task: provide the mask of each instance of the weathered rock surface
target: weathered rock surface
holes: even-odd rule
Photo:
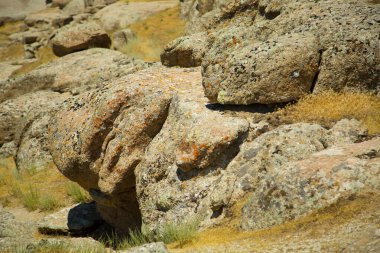
[[[131,248],[127,250],[120,251],[120,253],[169,253],[168,249],[167,248],[164,243],[160,242],[155,242],[157,243],[151,243],[136,247]]]
[[[0,205],[0,249],[5,251],[9,250],[10,251],[18,246],[23,245],[32,244],[36,242],[36,239],[33,238],[33,234],[35,229],[35,224],[32,222],[21,222],[15,219],[15,216],[9,212],[5,211]]]
[[[134,171],[144,155],[144,150],[160,130],[165,121],[173,94],[178,85],[191,89],[195,80],[199,84],[199,72],[161,68],[152,68],[114,80],[108,86],[93,92],[88,92],[67,101],[62,108],[55,116],[49,127],[50,151],[56,164],[62,173],[70,179],[77,182],[90,192],[93,198],[98,204],[98,209],[105,220],[113,225],[126,231],[130,227],[141,225],[141,216],[136,197],[136,185]]]
[[[31,118],[35,117],[40,114],[47,112],[52,108],[58,103],[63,101],[68,95],[47,91],[43,91],[30,94],[7,100],[1,104],[0,109],[0,144],[2,144],[16,139],[19,134],[20,136],[19,130],[21,130],[28,124],[26,118],[27,120],[29,112]]]
[[[126,28],[131,24],[136,22],[139,20],[143,20],[151,15],[169,8],[175,7],[179,2],[172,0],[167,1],[147,2],[135,2],[125,3],[119,2],[109,5],[101,10],[95,14],[95,18],[99,19],[104,29],[108,31],[113,31],[121,29]]]
[[[372,140],[360,143],[337,146],[318,152],[303,160],[282,164],[276,167],[261,180],[250,199],[243,209],[242,224],[243,229],[259,229],[282,223],[289,220],[305,215],[311,211],[325,208],[342,200],[351,198],[361,191],[379,189],[380,175],[380,139],[378,138]]]
[[[40,233],[46,234],[77,235],[85,233],[94,228],[98,225],[104,221],[102,219],[96,210],[96,206],[94,202],[91,203],[83,203],[69,207],[55,213],[49,215],[42,219],[42,220],[38,225],[38,229]]]
[[[25,19],[24,21],[27,26],[32,27],[40,27],[38,28],[47,27],[51,27],[58,28],[63,26],[71,22],[72,21],[72,17],[66,14],[57,8],[49,8],[33,13],[29,14]]]
[[[353,2],[324,0],[315,2],[307,0],[297,1],[290,0],[284,1],[273,0],[269,1],[214,1],[200,0],[198,1],[185,1],[182,12],[188,19],[192,32],[207,31],[208,36],[204,39],[209,46],[204,50],[205,55],[202,61],[203,84],[206,96],[213,102],[228,104],[278,103],[294,100],[310,92],[319,92],[330,89],[337,91],[347,90],[379,92],[379,52],[378,37],[380,12],[376,4],[360,1]],[[194,58],[197,56],[188,56],[189,52],[197,52],[197,44],[188,46],[186,41],[191,40],[191,36],[177,42],[175,52],[179,56],[164,59],[165,65],[179,65],[178,58]],[[182,47],[187,48],[185,52],[181,52]],[[195,33],[194,39],[199,36]]]
[[[136,37],[135,33],[130,29],[124,29],[113,33],[112,38],[112,47],[115,49],[120,51],[121,50],[125,49],[125,48],[127,44],[128,43]]]
[[[339,129],[327,130],[318,125],[300,124],[284,126],[264,134],[250,142],[242,143],[247,135],[248,123],[243,120],[219,115],[215,112],[211,112],[186,100],[174,100],[171,105],[168,118],[161,131],[147,148],[144,158],[136,169],[138,198],[144,223],[152,229],[168,222],[182,222],[198,215],[202,216],[203,225],[207,226],[216,222],[225,216],[229,208],[248,192],[253,191],[266,175],[271,175],[273,170],[285,163],[306,158],[312,154],[332,145],[349,142],[349,138],[342,138],[345,134],[338,134]],[[219,159],[207,165],[207,170],[202,167],[205,154],[215,155]],[[218,152],[219,139],[228,149]],[[358,136],[362,134],[361,130],[351,132],[352,136]],[[186,145],[188,139],[192,139],[191,145]],[[202,114],[207,116],[202,121]],[[202,135],[209,137],[202,140]],[[219,127],[224,129],[221,133]]]
[[[170,43],[165,47],[164,51],[161,55],[161,60],[162,64],[169,67],[174,66],[189,67],[193,67],[200,66],[203,58],[208,46],[206,41],[207,35],[204,33],[198,33],[200,34],[190,36],[182,37],[177,39]]]
[[[150,65],[141,61],[130,58],[119,52],[106,49],[94,48],[85,51],[74,53],[53,61],[34,70],[25,75],[5,81],[0,83],[0,102],[23,94],[40,90],[51,90],[59,92],[70,92],[74,95],[84,91],[103,86],[105,81],[131,73],[144,68]]]
[[[67,26],[60,28],[54,38],[51,40],[53,51],[57,56],[63,56],[74,52],[83,50],[95,47],[109,48],[111,44],[111,40],[107,34],[97,23],[93,22],[87,22],[80,24],[76,24],[72,26]]]
[[[0,65],[1,72],[0,73],[0,82],[3,81],[7,80],[12,74],[15,71],[21,67],[21,65],[13,64],[10,62],[1,62]]]

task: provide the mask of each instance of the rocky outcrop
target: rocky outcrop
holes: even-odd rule
[[[111,40],[107,34],[97,23],[93,22],[88,22],[86,23],[78,24],[71,26],[66,26],[58,30],[54,38],[51,40],[53,52],[58,56],[63,56],[74,52],[96,47],[109,48],[111,44]]]
[[[316,2],[307,0],[297,1],[279,1],[275,0],[267,1],[207,1],[186,1],[183,5],[183,13],[188,19],[192,31],[207,31],[208,37],[203,39],[209,46],[204,50],[205,54],[202,61],[203,84],[206,96],[213,102],[224,104],[249,104],[260,103],[267,104],[291,101],[299,98],[310,92],[319,92],[331,89],[337,91],[347,90],[379,92],[379,64],[377,36],[380,28],[376,21],[380,15],[379,10],[375,5],[364,1],[354,2],[325,0]],[[189,47],[187,41],[192,40],[191,36],[176,42],[172,55],[179,55],[171,58],[166,57],[163,62],[167,65],[181,65],[177,58],[196,58],[196,53],[189,56],[190,52],[197,52],[197,44],[195,43]],[[181,48],[188,48],[184,53]],[[194,39],[200,35],[194,34]]]
[[[144,154],[145,149],[161,129],[167,116],[168,108],[177,85],[181,83],[185,87],[192,83],[192,79],[199,80],[197,72],[191,72],[175,69],[152,68],[114,80],[108,86],[93,92],[88,92],[67,101],[57,113],[50,125],[49,130],[50,151],[55,163],[62,173],[70,179],[77,182],[91,193],[93,198],[98,204],[98,210],[106,221],[125,231],[132,227],[141,225],[141,216],[136,197],[136,182],[134,173]]]
[[[105,81],[131,73],[144,68],[150,65],[141,61],[130,58],[119,52],[106,49],[93,48],[85,51],[74,53],[53,61],[34,70],[25,75],[12,79],[0,83],[0,102],[19,96],[23,94],[40,90],[51,90],[62,93],[65,92],[70,92],[73,94],[77,94],[83,91],[102,87]]]
[[[200,66],[203,58],[205,54],[207,48],[206,35],[205,33],[200,33],[198,34],[179,38],[170,43],[165,47],[164,51],[161,55],[161,60],[162,64],[169,67],[174,66],[189,67],[193,67]]]
[[[61,94],[49,91],[41,91],[34,93],[28,94],[12,99],[7,100],[0,104],[0,145],[2,148],[2,156],[14,155],[19,169],[41,168],[53,161],[48,150],[48,143],[46,142],[47,126],[50,120],[50,112],[57,108],[59,104],[69,97],[68,94]]]
[[[273,168],[274,170],[266,175],[257,186],[249,201],[243,208],[242,225],[243,229],[259,229],[282,223],[292,219],[300,217],[313,211],[325,208],[345,199],[350,199],[360,192],[379,189],[380,176],[380,138],[371,140],[362,143],[337,146],[315,153],[309,157],[299,161],[282,164]]]
[[[57,8],[49,8],[51,9],[46,9],[33,13],[29,14],[25,19],[24,21],[27,26],[32,27],[40,27],[38,28],[47,27],[51,27],[58,28],[63,26],[71,22],[72,21],[72,17],[66,14]]]
[[[126,48],[127,44],[128,43],[136,37],[135,33],[130,29],[124,29],[113,33],[112,38],[112,46],[115,50],[119,50],[120,51]]]
[[[178,4],[177,1],[171,0],[166,1],[148,2],[134,2],[126,3],[118,2],[110,5],[104,8],[95,14],[95,18],[99,20],[101,24],[106,31],[113,31],[126,28],[133,23],[137,22],[139,20],[143,20],[151,15],[169,8],[175,7]]]

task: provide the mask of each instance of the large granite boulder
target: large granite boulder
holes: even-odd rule
[[[27,16],[26,17],[24,21],[27,26],[31,27],[40,28],[44,28],[49,27],[58,28],[63,26],[71,22],[72,21],[72,17],[57,8],[49,8],[36,12],[32,13]]]
[[[74,95],[84,91],[103,86],[104,82],[136,71],[144,68],[150,65],[141,61],[130,58],[119,52],[107,49],[95,48],[71,54],[53,61],[34,70],[24,75],[4,81],[0,83],[0,102],[19,96],[23,94],[40,90],[52,90],[58,92],[70,92]]]
[[[188,20],[191,32],[206,32],[201,40],[206,47],[202,62],[203,84],[206,96],[213,102],[224,104],[250,104],[259,103],[266,104],[284,102],[295,100],[311,92],[317,93],[329,89],[340,91],[346,90],[379,92],[379,49],[378,38],[380,10],[376,4],[365,1],[340,1],[325,0],[319,1],[303,0],[299,1],[291,0],[281,1],[275,0],[219,1],[197,0],[199,1],[185,1],[182,5],[182,13]],[[198,38],[200,33],[196,33],[174,43],[168,52],[175,57],[164,57],[164,65],[181,65],[186,66],[187,62],[183,63],[177,60],[198,58],[198,43],[187,43]]]
[[[281,164],[265,175],[257,185],[247,204],[243,207],[242,226],[243,229],[260,229],[283,223],[292,219],[303,216],[313,211],[319,210],[328,207],[341,201],[353,198],[360,192],[373,191],[380,188],[380,139],[377,138],[372,140],[360,143],[337,146],[315,153],[310,156],[298,161],[290,162]]]
[[[111,44],[111,40],[107,34],[97,23],[93,22],[87,22],[80,24],[76,24],[72,26],[66,26],[59,29],[56,34],[54,38],[51,40],[53,52],[58,56],[63,56],[74,52],[96,47],[109,48]]]
[[[111,81],[108,86],[91,92],[87,92],[66,101],[62,107],[56,114],[49,127],[50,151],[57,166],[62,173],[71,180],[75,181],[88,190],[98,205],[98,209],[105,220],[115,226],[125,231],[141,224],[141,216],[136,197],[136,187],[135,170],[144,155],[145,149],[161,129],[166,119],[173,94],[179,84],[190,89],[195,79],[199,81],[199,72],[192,72],[175,69],[158,68],[152,68]]]
[[[0,146],[2,150],[0,156],[7,156],[12,155],[16,157],[16,161],[19,169],[43,168],[52,161],[48,148],[48,143],[46,142],[47,126],[50,120],[50,113],[60,106],[58,105],[70,96],[67,94],[61,94],[50,91],[40,91],[38,92],[23,95],[16,98],[7,100],[0,104]]]
[[[189,36],[181,37],[168,44],[164,49],[164,52],[161,53],[161,60],[162,64],[169,67],[174,66],[189,67],[193,67],[200,66],[208,46],[205,38],[207,37],[205,33],[198,33],[200,34]]]

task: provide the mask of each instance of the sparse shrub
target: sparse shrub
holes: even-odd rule
[[[192,241],[196,238],[198,229],[199,227],[199,219],[195,219],[179,224],[171,223],[167,224],[165,227],[164,226],[161,232],[162,241],[165,243],[170,243],[177,242],[179,246],[181,248],[186,244]]]
[[[331,91],[327,91],[319,94],[313,94],[300,99],[297,103],[289,105],[280,111],[284,114],[284,117],[292,122],[302,122],[317,123],[326,126],[331,126],[336,122],[344,118],[354,118],[362,122],[368,129],[370,134],[376,134],[380,133],[380,98],[368,93],[343,92],[339,93]]]
[[[115,232],[112,232],[104,236],[99,240],[106,246],[111,247],[117,249],[125,249],[138,246],[149,243],[162,241],[167,244],[172,243],[176,243],[182,248],[186,244],[196,239],[199,226],[200,222],[198,218],[179,224],[175,223],[168,223],[163,226],[159,231],[155,233],[149,230],[143,225],[141,230],[129,230],[128,236],[122,236]]]
[[[41,196],[40,200],[39,209],[43,211],[49,211],[54,210],[58,207],[60,206],[58,202],[53,196],[49,195],[43,195],[45,196]]]
[[[40,204],[40,196],[38,190],[30,184],[29,183],[29,188],[27,192],[26,193],[22,193],[21,198],[21,200],[23,204],[28,210],[33,211],[39,208]]]
[[[79,203],[88,202],[91,200],[90,197],[86,191],[81,188],[78,184],[73,182],[70,182],[66,184],[66,191],[67,195],[71,197],[75,203]]]

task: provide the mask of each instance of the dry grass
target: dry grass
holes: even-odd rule
[[[378,192],[376,193],[365,193],[361,196],[357,196],[354,200],[343,200],[336,204],[322,210],[317,211],[304,217],[282,224],[265,229],[254,231],[241,231],[238,227],[241,217],[241,208],[245,202],[238,203],[232,211],[232,217],[219,226],[200,232],[197,240],[185,245],[183,248],[178,248],[176,244],[167,245],[171,252],[179,253],[182,252],[191,252],[195,249],[200,249],[206,246],[206,248],[231,243],[242,246],[245,245],[248,247],[254,245],[254,252],[270,252],[271,246],[285,243],[291,238],[297,238],[300,242],[312,238],[316,239],[326,234],[326,231],[343,226],[364,212],[378,214],[377,204],[380,200],[380,196]]]
[[[0,49],[0,62],[5,61],[20,59],[22,59],[24,55],[24,52],[23,45],[20,43],[9,44],[12,42],[8,39],[8,36],[14,33],[20,32],[24,30],[24,25],[23,21],[18,21],[16,22],[9,22],[2,26],[0,26],[0,45],[6,45],[5,47],[1,48]]]
[[[16,168],[13,158],[9,158],[0,160],[0,202],[3,206],[16,207],[24,206],[28,210],[52,211],[62,206],[67,206],[77,201],[72,197],[68,195],[66,187],[70,181],[66,178],[57,170],[53,164],[42,170],[37,171],[33,170],[19,172]]]
[[[121,51],[130,56],[152,62],[160,60],[160,54],[168,43],[184,34],[184,21],[179,18],[179,7],[175,7],[163,11],[151,16],[144,20],[132,24],[129,28],[136,34],[136,38],[127,43],[127,45]]]
[[[358,93],[350,92],[338,93],[329,91],[316,95],[310,95],[301,99],[296,103],[288,106],[281,110],[281,112],[286,119],[292,122],[300,122],[317,123],[326,126],[331,126],[336,122],[344,118],[353,118],[362,122],[368,129],[370,134],[376,134],[380,133],[380,98],[374,95],[367,93]]]

